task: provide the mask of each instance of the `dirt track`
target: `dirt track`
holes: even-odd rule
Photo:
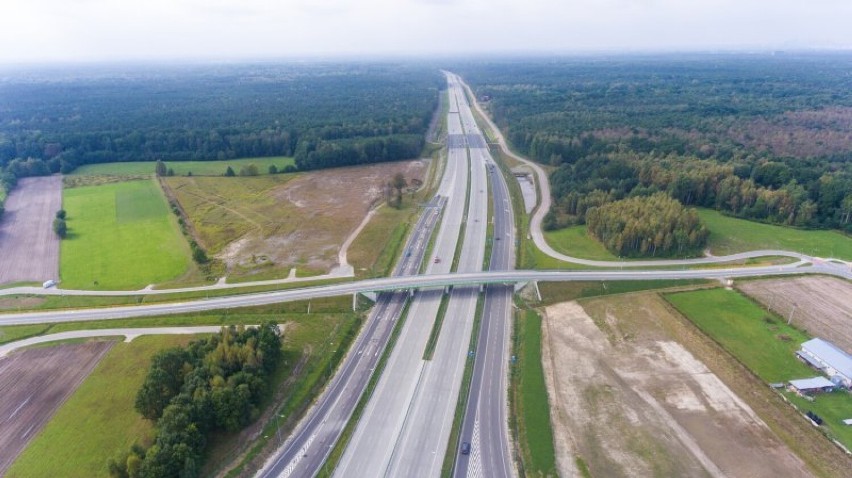
[[[699,476],[800,477],[811,476],[803,462],[786,447],[742,400],[670,335],[661,317],[667,310],[656,295],[648,295],[584,302],[586,310],[575,302],[557,304],[547,308],[543,325],[543,361],[550,400],[558,465],[561,476],[577,476],[575,457],[581,458],[594,476]]]
[[[111,346],[113,342],[90,342],[82,344],[72,344],[25,350],[0,360],[0,445],[0,475],[4,474],[17,456],[48,421],[55,411],[76,389],[94,368]]]
[[[852,354],[852,284],[839,279],[819,276],[820,277],[802,277],[791,279],[776,279],[741,282],[736,286],[747,294],[752,296],[787,320],[792,316],[792,325],[804,330],[810,335],[828,340],[847,352]]]
[[[27,281],[42,281],[59,278],[59,240],[52,230],[52,224],[56,211],[61,208],[62,177],[58,176],[43,177],[22,179],[7,199],[5,205],[5,212],[0,223],[0,284]]]

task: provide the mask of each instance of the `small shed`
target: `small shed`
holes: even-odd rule
[[[834,390],[836,386],[833,382],[822,376],[804,379],[792,380],[789,383],[789,390],[802,394],[808,394],[830,392]]]

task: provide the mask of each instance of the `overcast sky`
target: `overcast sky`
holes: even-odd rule
[[[160,59],[250,59],[323,56],[456,54],[481,53],[657,51],[804,49],[852,49],[852,0],[309,0],[0,0],[0,62],[86,61]]]

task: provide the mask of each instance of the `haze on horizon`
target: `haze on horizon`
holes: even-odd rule
[[[225,60],[323,56],[343,57],[372,55],[413,56],[436,55],[539,53],[752,50],[852,49],[852,29],[847,27],[852,14],[852,2],[845,0],[513,0],[149,0],[141,3],[124,0],[4,0],[3,5],[4,28],[0,30],[0,63],[69,62],[194,59]]]

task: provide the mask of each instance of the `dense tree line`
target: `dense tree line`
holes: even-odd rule
[[[706,243],[709,232],[701,222],[695,208],[685,208],[676,200],[664,193],[658,193],[653,195],[635,197],[608,203],[590,209],[586,217],[589,233],[607,247],[611,252],[620,256],[662,256],[674,254],[680,255],[699,251]]]
[[[513,61],[495,61],[458,67],[479,95],[489,95],[488,107],[512,144],[535,160],[556,167],[551,179],[557,206],[547,225],[557,227],[583,221],[586,209],[611,201],[663,191],[687,205],[711,207],[739,217],[787,225],[852,230],[852,145],[848,139],[852,129],[852,54],[819,55],[707,55]]]
[[[321,139],[303,142],[295,154],[295,162],[298,169],[307,170],[372,163],[377,162],[398,160],[417,157],[424,146],[424,136],[411,134],[382,137],[334,140],[325,140]]]
[[[19,71],[0,78],[0,173],[18,178],[70,171],[83,164],[128,161],[224,160],[243,157],[296,156],[299,168],[310,169],[412,158],[419,155],[430,119],[438,103],[438,91],[446,86],[438,69],[420,64],[362,63],[331,64],[284,63],[272,64],[165,67],[92,67],[76,69]]]
[[[135,407],[143,417],[156,422],[156,435],[153,443],[147,450],[137,444],[126,454],[109,462],[110,475],[114,477],[198,477],[208,433],[218,430],[232,432],[240,429],[258,416],[258,403],[266,390],[266,382],[280,361],[281,336],[276,323],[268,322],[257,328],[224,327],[220,333],[208,339],[193,341],[186,348],[178,347],[164,350],[153,357],[146,379],[137,395]]]

